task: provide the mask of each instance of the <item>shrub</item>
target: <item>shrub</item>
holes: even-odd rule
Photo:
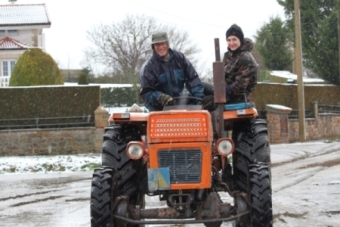
[[[51,56],[39,48],[30,48],[25,51],[19,58],[14,68],[10,79],[9,86],[22,86],[45,85],[54,85],[63,84],[63,80],[62,75],[59,68],[57,64]]]
[[[86,72],[82,71],[79,75],[78,82],[78,84],[86,85],[89,84],[88,76]]]

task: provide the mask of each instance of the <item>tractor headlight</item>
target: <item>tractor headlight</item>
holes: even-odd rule
[[[129,142],[127,146],[126,151],[129,158],[135,160],[142,158],[142,157],[144,153],[144,144],[141,142]]]
[[[217,141],[217,150],[219,154],[223,156],[227,156],[231,154],[234,150],[234,144],[232,140],[228,138],[222,138]]]

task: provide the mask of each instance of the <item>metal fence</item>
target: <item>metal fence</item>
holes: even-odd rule
[[[41,128],[56,128],[79,127],[94,127],[94,115],[88,115],[84,116],[80,116],[60,117],[36,118],[32,118],[10,119],[0,119],[0,130],[20,129]]]
[[[322,105],[318,104],[318,110],[319,114],[340,114],[340,106],[338,105]]]
[[[318,104],[317,110],[318,108],[318,114],[323,115],[327,114],[330,115],[336,115],[340,114],[340,106],[338,105],[328,105]],[[297,109],[293,109],[289,115],[288,115],[290,119],[294,119],[299,117],[299,110]],[[315,116],[314,111],[310,110],[305,110],[305,118],[314,118]]]

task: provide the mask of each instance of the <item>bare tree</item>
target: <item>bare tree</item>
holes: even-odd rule
[[[87,31],[87,37],[93,46],[85,50],[85,57],[88,61],[87,65],[92,65],[92,61],[102,64],[106,69],[105,75],[111,74],[113,77],[113,81],[118,81],[121,83],[129,83],[134,85],[136,99],[136,103],[139,104],[139,87],[136,85],[139,84],[139,78],[138,73],[143,63],[147,61],[152,54],[151,41],[151,35],[157,31],[166,31],[169,36],[170,47],[176,50],[183,52],[194,65],[195,63],[193,55],[199,51],[194,44],[188,39],[189,36],[187,32],[180,31],[173,27],[163,25],[157,22],[155,18],[142,15],[127,15],[125,19],[119,22],[114,22],[108,25],[104,24],[94,27],[89,31]]]
[[[197,65],[198,59],[198,58],[194,55],[199,53],[200,51],[196,44],[193,43],[191,39],[187,38],[189,37],[189,33],[186,31],[182,31],[175,28],[177,27],[169,26],[165,26],[164,25],[163,30],[168,32],[169,41],[170,43],[170,47],[175,50],[182,52],[189,59],[191,63],[195,66]]]
[[[155,18],[142,15],[127,15],[124,20],[107,25],[103,24],[95,27],[91,30],[87,32],[87,37],[94,46],[85,50],[86,59],[90,59],[105,66],[107,70],[111,72],[114,77],[121,77],[122,83],[130,83],[135,84],[139,83],[138,72],[142,65],[152,54],[151,43],[151,35],[157,31],[164,31],[168,32],[171,48],[182,52],[187,56],[189,60],[195,63],[194,54],[198,53],[199,51],[194,44],[190,41],[188,32],[179,30],[174,27],[163,25],[157,22]]]

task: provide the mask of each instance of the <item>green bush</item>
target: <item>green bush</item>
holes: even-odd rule
[[[78,80],[78,84],[87,85],[89,84],[88,76],[86,72],[82,71],[79,76]]]
[[[138,95],[138,100],[136,97],[136,89],[141,89],[138,87],[113,87],[111,88],[101,88],[101,102],[103,106],[119,106],[117,107],[124,106],[130,106],[135,103],[140,104],[141,101]]]
[[[261,70],[260,73],[260,77],[259,81],[264,82],[269,82],[270,80],[270,72],[266,70]]]
[[[25,51],[20,57],[17,62],[14,68],[10,79],[9,86],[22,86],[45,85],[58,85],[63,84],[63,80],[62,75],[59,68],[57,64],[51,56],[39,48],[30,48]]]

